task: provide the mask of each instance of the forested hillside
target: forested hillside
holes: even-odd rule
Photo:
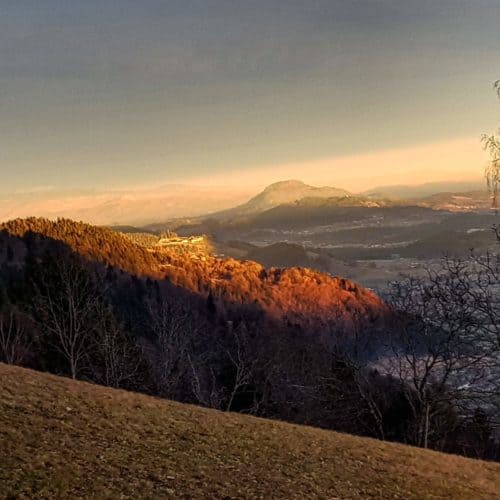
[[[63,243],[74,252],[87,260],[100,263],[139,277],[147,277],[155,279],[168,279],[173,283],[189,291],[206,297],[210,295],[223,309],[233,304],[252,306],[300,325],[309,325],[314,321],[323,323],[329,320],[349,319],[355,314],[361,314],[368,319],[375,321],[388,313],[383,302],[372,293],[347,280],[301,268],[287,269],[265,269],[255,262],[211,257],[193,259],[189,254],[183,255],[166,249],[150,251],[111,230],[63,219],[54,222],[43,219],[30,218],[16,220],[0,226],[5,234],[22,238],[28,244],[33,241],[32,247],[42,248],[41,240],[45,238]]]
[[[347,280],[301,268],[267,269],[253,262],[190,255],[162,249],[149,251],[114,231],[65,220],[26,219],[11,222],[0,226],[0,361],[109,386],[131,390],[226,411],[235,411],[480,457],[497,459],[500,453],[494,437],[493,356],[497,348],[492,336],[498,310],[490,289],[498,273],[492,262],[477,262],[477,285],[484,294],[473,295],[467,268],[452,263],[428,285],[421,281],[398,287],[389,306],[371,292]],[[451,383],[465,379],[484,380],[488,383],[472,391],[459,390]],[[477,341],[471,349],[471,334]]]
[[[96,261],[108,266],[112,266],[134,275],[141,276],[160,277],[157,261],[146,249],[133,243],[128,239],[113,230],[66,219],[59,219],[55,222],[46,219],[33,217],[25,219],[17,219],[0,225],[0,231],[6,235],[21,238],[29,245],[39,251],[43,246],[42,240],[51,240],[60,242],[65,244],[75,253],[90,261]]]

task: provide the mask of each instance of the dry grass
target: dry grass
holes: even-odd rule
[[[500,465],[473,460],[304,427],[233,414],[227,414],[88,384],[0,364],[0,498],[336,498],[348,499],[363,498],[448,498],[467,499],[500,498]]]

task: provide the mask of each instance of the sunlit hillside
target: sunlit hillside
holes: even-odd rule
[[[348,320],[355,314],[364,316],[370,321],[376,321],[387,313],[386,305],[373,293],[346,279],[302,268],[281,269],[277,268],[266,269],[256,262],[214,257],[209,255],[205,258],[193,258],[191,253],[181,253],[175,249],[170,251],[168,246],[147,248],[133,242],[130,238],[108,229],[62,219],[55,222],[44,219],[31,218],[16,220],[0,225],[0,229],[7,235],[15,237],[18,245],[26,245],[33,241],[31,249],[38,247],[38,252],[52,240],[68,246],[72,251],[88,260],[111,266],[131,274],[156,279],[169,279],[174,285],[206,298],[209,294],[222,305],[243,304],[254,306],[277,318],[287,318],[298,324],[307,325],[316,321],[325,322],[343,317]],[[20,255],[26,250],[19,250]]]

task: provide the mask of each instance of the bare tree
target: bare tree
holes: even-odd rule
[[[101,298],[98,293],[95,282],[79,261],[74,258],[61,258],[53,260],[47,273],[35,283],[34,309],[38,318],[41,331],[48,336],[54,348],[63,358],[67,363],[70,375],[74,380],[79,376],[92,344],[91,340],[98,326],[100,304]]]
[[[337,323],[336,331],[329,333],[332,340],[328,347],[329,367],[327,374],[321,377],[322,384],[326,384],[327,394],[334,398],[335,412],[338,426],[348,429],[354,424],[359,429],[382,440],[386,439],[385,410],[390,404],[391,393],[386,392],[381,378],[372,362],[377,356],[377,346],[380,341],[378,337],[378,326],[374,326],[361,312],[355,312],[348,324]]]
[[[12,307],[5,307],[0,313],[0,361],[10,364],[21,364],[25,359],[29,351],[31,343],[26,327],[26,320],[17,310]]]
[[[257,362],[256,354],[252,347],[250,336],[250,332],[245,323],[241,322],[235,329],[231,322],[228,326],[232,342],[230,346],[226,350],[226,354],[232,366],[233,375],[230,386],[225,410],[230,411],[233,407],[235,397],[251,383]]]
[[[218,377],[216,371],[214,355],[208,351],[200,354],[191,353],[187,355],[191,372],[191,389],[196,403],[207,407],[222,410],[224,409],[225,389],[218,381]]]
[[[430,438],[440,430],[432,427],[448,409],[450,404],[463,413],[488,404],[494,404],[499,394],[498,376],[500,367],[500,349],[498,333],[499,315],[498,303],[499,283],[498,268],[488,268],[488,260],[474,258],[469,260],[445,259],[441,268],[436,270],[428,270],[428,276],[424,279],[409,278],[393,286],[391,297],[392,307],[400,313],[397,330],[384,361],[384,370],[399,379],[414,416],[415,426],[414,443],[428,448]]]
[[[183,399],[179,392],[184,386],[187,377],[192,375],[191,370],[191,364],[189,360],[192,339],[199,333],[199,329],[192,314],[185,310],[179,302],[160,296],[147,302],[148,318],[148,328],[152,335],[152,342],[146,346],[146,353],[151,362],[152,369],[161,393],[167,397],[175,397]]]
[[[497,209],[497,199],[500,187],[500,138],[494,134],[491,135],[485,134],[482,139],[484,149],[490,153],[490,160],[488,164],[485,168],[485,179],[492,198],[492,206]],[[500,80],[494,83],[494,87],[499,97],[500,97]],[[498,133],[500,136],[500,131]]]
[[[109,387],[124,388],[133,387],[138,377],[142,363],[142,353],[138,345],[130,338],[128,334],[116,320],[110,307],[104,304],[100,304],[97,319],[96,331],[92,343],[92,355],[89,360],[93,380]]]

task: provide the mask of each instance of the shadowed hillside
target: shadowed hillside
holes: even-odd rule
[[[481,499],[495,498],[500,488],[500,465],[331,432],[239,415],[223,413],[73,381],[0,364],[0,449],[2,493],[3,498],[97,498],[215,498],[379,498],[422,499],[426,498]]]

